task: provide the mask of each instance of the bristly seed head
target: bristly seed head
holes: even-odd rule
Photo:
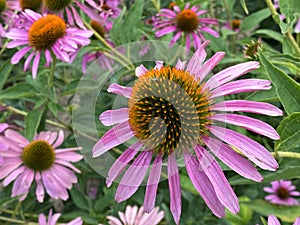
[[[104,38],[105,36],[105,30],[103,26],[98,22],[94,20],[91,21],[91,26],[95,31],[96,32],[102,37]]]
[[[258,58],[258,52],[260,48],[261,50],[262,46],[262,42],[261,38],[257,38],[259,39],[257,41],[253,41],[253,39],[250,44],[247,44],[244,48],[243,53],[244,51],[244,57],[251,60],[258,60],[259,56]]]
[[[189,9],[184,9],[177,15],[176,20],[176,21],[178,28],[185,32],[190,32],[195,31],[198,27],[199,21],[198,23],[198,18],[195,12]]]
[[[43,50],[51,48],[56,41],[64,36],[66,32],[66,25],[65,23],[59,16],[55,15],[46,15],[33,23],[29,30],[29,42],[31,46],[38,50]]]
[[[63,9],[67,6],[73,1],[71,0],[62,0],[56,1],[58,0],[44,0],[46,7],[51,10],[55,11],[59,11]]]
[[[22,158],[24,165],[31,169],[35,171],[44,171],[50,168],[54,164],[55,158],[55,153],[53,147],[47,142],[43,140],[35,140],[37,141],[33,141],[29,144],[23,149]]]
[[[279,198],[284,200],[290,197],[289,191],[285,188],[283,187],[281,187],[276,190],[276,194]]]
[[[22,9],[22,10],[26,9],[30,9],[35,11],[39,10],[42,4],[42,0],[20,0],[20,6]]]
[[[164,67],[160,69],[154,69],[147,72],[138,79],[134,84],[131,96],[128,103],[129,109],[129,123],[136,137],[140,140],[144,142],[146,148],[151,149],[158,153],[169,154],[178,149],[192,145],[199,142],[199,136],[207,132],[206,125],[211,122],[206,118],[210,115],[209,106],[208,94],[189,72],[169,67]]]
[[[0,0],[0,13],[1,13],[5,10],[7,5],[6,0]]]
[[[231,20],[233,21],[231,22],[233,30],[238,29],[240,26],[241,21],[238,19],[233,19],[235,20]]]

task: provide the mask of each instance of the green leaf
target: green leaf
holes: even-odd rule
[[[276,89],[277,94],[287,113],[290,114],[294,112],[299,112],[300,110],[300,85],[291,78],[286,74],[273,65],[264,55],[261,51],[259,51],[259,55],[260,61],[264,68],[268,76],[274,85]]]
[[[280,10],[281,13],[285,15],[287,23],[289,23],[292,27],[297,18],[297,14],[298,16],[300,12],[300,6],[299,1],[295,0],[279,0]]]
[[[272,89],[265,91],[260,91],[252,93],[248,96],[247,97],[246,99],[252,101],[268,102],[277,101],[278,99],[277,92],[276,94],[275,88],[272,88]]]
[[[26,136],[28,140],[32,140],[34,136],[37,132],[37,130],[40,124],[42,116],[44,111],[40,109],[36,109],[29,112],[28,113],[25,117],[25,136]]]
[[[280,140],[276,141],[275,146],[275,150],[278,151],[295,151],[296,147],[297,148],[299,152],[300,142],[300,112],[298,112],[290,115],[283,120],[282,121],[278,127],[277,130],[280,136]]]
[[[18,83],[13,86],[6,89],[0,92],[0,100],[7,99],[17,99],[34,96],[35,94],[35,92],[34,87],[26,83]]]
[[[240,204],[240,211],[236,214],[231,213],[231,212],[226,209],[226,215],[225,219],[230,222],[232,222],[229,224],[236,225],[243,225],[248,224],[252,217],[253,211],[253,210],[248,207],[244,205]],[[240,203],[242,201],[250,201],[250,199],[248,197],[244,196],[240,196],[239,199]]]
[[[240,0],[240,3],[246,14],[250,14],[249,13],[247,6],[245,2],[245,0]]]
[[[143,0],[138,0],[134,2],[134,3],[128,11],[128,12],[122,14],[118,17],[116,22],[114,24],[110,32],[110,35],[113,41],[118,45],[129,43],[140,39],[137,37],[141,35],[139,31],[140,27],[142,27],[142,14],[143,10],[144,2]],[[125,16],[124,17],[123,21],[121,21],[123,16]]]
[[[271,14],[270,10],[267,8],[265,9],[263,9],[251,14],[251,15],[246,17],[242,22],[240,27],[241,31],[245,31],[253,29],[262,21],[270,16]]]
[[[72,199],[77,207],[81,209],[87,210],[89,213],[90,211],[89,203],[87,199],[80,191],[75,188],[72,188],[70,192]]]
[[[0,89],[2,90],[3,87],[6,81],[12,70],[13,66],[10,62],[10,59],[8,60],[1,65],[0,69],[1,73],[0,80]]]
[[[282,221],[287,222],[294,222],[296,218],[300,215],[300,206],[287,206],[272,204],[267,202],[263,200],[253,200],[255,201],[245,202],[241,202],[241,204],[247,206],[257,212],[263,215],[268,216],[272,214],[273,215],[281,219]]]
[[[281,43],[283,42],[283,38],[282,34],[272,30],[268,29],[258,29],[260,30],[256,30],[255,33],[255,34],[262,35],[269,37]]]
[[[284,37],[282,45],[282,51],[284,54],[288,54],[295,55],[296,52],[294,48],[287,37]]]
[[[185,190],[193,194],[198,195],[199,195],[198,191],[195,189],[191,181],[187,175],[181,175],[180,179],[181,187]]]

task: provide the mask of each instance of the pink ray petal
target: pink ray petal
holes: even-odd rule
[[[280,223],[278,219],[273,215],[270,215],[268,218],[268,225],[280,225]]]
[[[112,93],[117,94],[121,96],[123,96],[127,98],[130,98],[132,90],[132,88],[130,87],[125,87],[115,83],[112,83],[109,87],[107,91]]]
[[[99,116],[99,120],[106,126],[110,126],[116,124],[127,121],[128,119],[128,108],[119,108],[121,109],[109,110],[108,110],[104,112]]]

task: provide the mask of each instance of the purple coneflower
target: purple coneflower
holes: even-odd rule
[[[82,225],[83,223],[83,222],[81,218],[82,217],[78,217],[68,223],[57,223],[58,220],[61,215],[60,213],[52,214],[52,209],[49,211],[48,220],[46,218],[44,214],[39,214],[39,222],[38,220],[39,225],[56,225],[54,224],[61,225]]]
[[[44,189],[53,198],[67,200],[68,198],[68,194],[67,189],[71,189],[73,183],[77,183],[77,178],[73,171],[80,173],[80,171],[69,162],[77,162],[82,159],[82,155],[74,152],[82,148],[79,147],[69,148],[57,148],[63,143],[64,137],[62,130],[58,134],[54,132],[41,132],[34,137],[33,141],[29,141],[18,133],[8,128],[1,137],[0,135],[0,143],[7,147],[0,149],[0,156],[3,157],[3,162],[0,166],[0,180],[4,179],[3,185],[7,186],[14,181],[12,189],[12,197],[22,195],[20,198],[21,201],[25,199],[34,180],[36,184],[36,197],[39,202],[43,202],[44,198]]]
[[[125,213],[121,212],[119,212],[120,221],[117,217],[111,216],[107,216],[110,225],[157,225],[164,217],[164,213],[163,211],[159,211],[159,207],[154,208],[150,213],[145,213],[143,207],[139,208],[139,210],[137,206],[130,207],[132,206],[127,206],[126,209]]]
[[[154,22],[154,28],[156,31],[156,36],[160,37],[169,33],[175,33],[170,43],[171,46],[181,38],[182,34],[185,34],[186,40],[186,48],[190,50],[190,43],[193,39],[195,51],[201,46],[201,42],[205,40],[202,32],[208,33],[216,37],[219,37],[219,34],[210,27],[209,26],[218,24],[217,19],[213,18],[203,18],[199,16],[203,15],[207,10],[200,10],[198,6],[193,6],[189,9],[190,5],[189,2],[182,11],[177,5],[173,6],[173,10],[167,9],[162,9],[158,15],[161,19],[157,18]]]
[[[108,187],[117,178],[131,160],[133,161],[121,180],[117,190],[115,198],[117,202],[122,202],[134,194],[142,182],[153,157],[155,158],[149,175],[144,202],[145,211],[150,212],[154,206],[158,184],[161,172],[163,159],[167,160],[170,195],[170,208],[176,223],[179,222],[181,211],[181,197],[179,173],[175,156],[183,155],[187,171],[193,184],[207,204],[216,216],[221,217],[225,215],[224,206],[234,213],[239,211],[238,200],[218,163],[204,147],[205,145],[222,161],[238,173],[247,178],[260,182],[263,178],[252,164],[245,158],[236,152],[231,146],[237,149],[262,169],[274,171],[279,166],[267,149],[253,140],[235,131],[220,126],[220,123],[227,123],[239,126],[273,139],[278,140],[279,136],[274,128],[264,122],[244,115],[220,112],[227,111],[247,112],[275,116],[282,116],[282,111],[276,107],[267,103],[244,100],[229,100],[221,102],[217,102],[218,97],[236,93],[271,89],[269,80],[249,79],[233,80],[259,67],[259,62],[245,62],[225,69],[215,74],[205,82],[206,77],[224,56],[225,52],[218,52],[204,63],[206,57],[205,46],[209,43],[205,41],[199,48],[185,67],[185,63],[179,61],[175,67],[164,66],[160,60],[153,70],[148,70],[142,65],[136,68],[137,79],[132,87],[124,87],[114,83],[110,85],[108,91],[128,98],[128,107],[114,110],[109,110],[102,113],[99,118],[104,125],[108,126],[117,124],[100,138],[93,148],[93,157],[98,157],[114,147],[125,142],[131,138],[135,138],[135,143],[122,153],[109,170],[107,180]]]
[[[271,193],[264,198],[274,204],[285,205],[299,205],[299,202],[295,199],[292,197],[296,196],[300,196],[300,192],[294,190],[297,188],[293,185],[291,181],[287,180],[278,180],[280,181],[275,181],[271,182],[272,187],[264,187],[264,191],[269,193]]]
[[[42,54],[44,54],[46,59],[46,66],[48,66],[52,60],[51,52],[59,59],[65,62],[71,63],[70,54],[76,52],[80,46],[88,45],[90,42],[89,38],[93,33],[92,31],[82,30],[75,28],[71,28],[67,26],[63,19],[56,15],[49,14],[44,16],[28,9],[21,13],[25,20],[24,27],[11,29],[6,36],[13,40],[8,43],[7,47],[10,48],[26,45],[14,54],[11,60],[11,64],[17,64],[28,52],[32,51],[26,59],[24,66],[24,72],[28,69],[30,63],[33,58],[32,73],[33,78],[36,78],[38,68],[40,60]]]
[[[268,218],[268,225],[281,225],[279,221],[274,215],[270,215]],[[294,225],[300,225],[300,217],[297,217],[297,218],[293,224]]]

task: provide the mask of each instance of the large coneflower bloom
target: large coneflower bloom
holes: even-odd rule
[[[20,200],[24,200],[28,193],[33,182],[35,181],[36,185],[36,197],[39,202],[43,202],[45,190],[52,198],[66,200],[68,199],[68,194],[67,189],[71,189],[73,183],[77,183],[77,179],[73,171],[80,173],[80,171],[69,162],[77,162],[82,159],[82,155],[74,152],[82,148],[79,147],[69,148],[57,148],[64,142],[64,136],[62,130],[58,133],[49,131],[45,132],[41,132],[34,137],[33,141],[29,141],[18,133],[8,128],[1,137],[0,135],[0,143],[6,147],[0,149],[0,157],[3,157],[3,162],[0,166],[0,180],[4,179],[3,184],[5,187],[14,181],[12,189],[12,197],[21,195]]]
[[[291,181],[287,180],[277,180],[279,181],[275,181],[271,182],[272,187],[264,187],[264,189],[263,190],[269,193],[271,193],[264,198],[272,203],[282,205],[299,205],[299,201],[292,197],[296,196],[300,196],[300,192],[294,190],[297,188],[293,185]]]
[[[268,218],[268,225],[281,225],[279,221],[274,215],[270,215]],[[300,217],[297,217],[297,218],[293,224],[294,225],[300,225]]]
[[[14,54],[11,60],[11,64],[17,64],[28,52],[32,51],[25,60],[24,69],[25,72],[28,68],[30,63],[33,59],[32,72],[33,79],[37,74],[39,64],[42,54],[44,54],[46,59],[46,66],[48,66],[52,60],[51,52],[59,59],[65,62],[71,63],[71,59],[70,54],[78,51],[79,47],[87,45],[90,43],[89,37],[92,36],[93,32],[88,30],[81,30],[77,28],[72,28],[68,27],[64,20],[58,16],[50,14],[46,15],[42,15],[31,10],[27,9],[22,13],[24,20],[24,27],[11,29],[5,36],[13,40],[8,43],[7,48],[13,48],[25,45],[25,47],[23,47]]]
[[[49,212],[48,219],[46,219],[45,215],[41,213],[40,215],[39,213],[39,222],[38,220],[39,225],[56,225],[54,224],[61,225],[82,225],[83,223],[83,222],[81,218],[82,217],[78,217],[71,221],[67,223],[57,223],[58,220],[61,215],[60,213],[52,214],[52,208]]]
[[[159,18],[156,19],[153,24],[156,31],[156,36],[159,37],[163,36],[169,33],[175,33],[170,43],[171,46],[181,38],[184,33],[186,40],[186,48],[190,49],[191,40],[193,40],[195,50],[199,48],[201,44],[205,39],[202,32],[208,33],[216,37],[220,37],[218,33],[209,26],[214,25],[218,25],[217,19],[213,18],[202,18],[201,16],[206,13],[206,10],[200,10],[198,6],[193,6],[189,9],[190,5],[191,4],[187,3],[182,11],[176,4],[173,8],[173,10],[167,9],[162,9],[158,16]]]
[[[145,213],[143,207],[138,208],[137,206],[127,206],[126,209],[125,213],[121,212],[119,212],[120,221],[117,217],[111,216],[107,216],[110,225],[157,225],[164,217],[164,213],[163,211],[159,211],[159,207],[154,208],[150,213]]]
[[[93,157],[98,157],[114,147],[134,137],[135,143],[131,146],[117,159],[108,172],[107,185],[111,184],[126,167],[129,162],[133,161],[121,180],[117,190],[115,198],[117,202],[121,202],[133,195],[141,184],[153,157],[154,160],[147,184],[144,205],[146,212],[150,212],[154,206],[157,188],[161,172],[163,159],[167,160],[170,195],[170,208],[176,223],[179,222],[181,211],[181,198],[179,172],[175,156],[183,155],[187,171],[192,182],[204,200],[216,216],[221,217],[225,215],[224,206],[234,213],[239,211],[238,200],[217,162],[209,152],[204,147],[205,145],[222,161],[238,173],[247,178],[260,182],[263,178],[249,161],[234,150],[234,147],[262,169],[274,171],[279,165],[269,152],[260,144],[242,134],[221,126],[223,122],[243,127],[254,132],[278,140],[279,136],[274,128],[264,122],[244,115],[220,112],[246,112],[276,116],[282,115],[282,111],[271,104],[244,100],[229,100],[221,102],[217,101],[218,97],[236,93],[271,89],[269,80],[251,79],[233,80],[259,67],[259,62],[245,62],[225,69],[217,73],[208,79],[207,76],[222,59],[226,53],[218,52],[204,63],[206,56],[205,47],[208,42],[204,42],[189,61],[185,69],[185,63],[179,61],[175,67],[163,66],[162,62],[158,62],[154,69],[148,70],[142,65],[136,68],[137,79],[132,87],[124,87],[115,83],[109,86],[108,91],[128,98],[128,108],[104,111],[99,117],[103,124],[108,126],[117,124],[100,138],[93,148]]]

